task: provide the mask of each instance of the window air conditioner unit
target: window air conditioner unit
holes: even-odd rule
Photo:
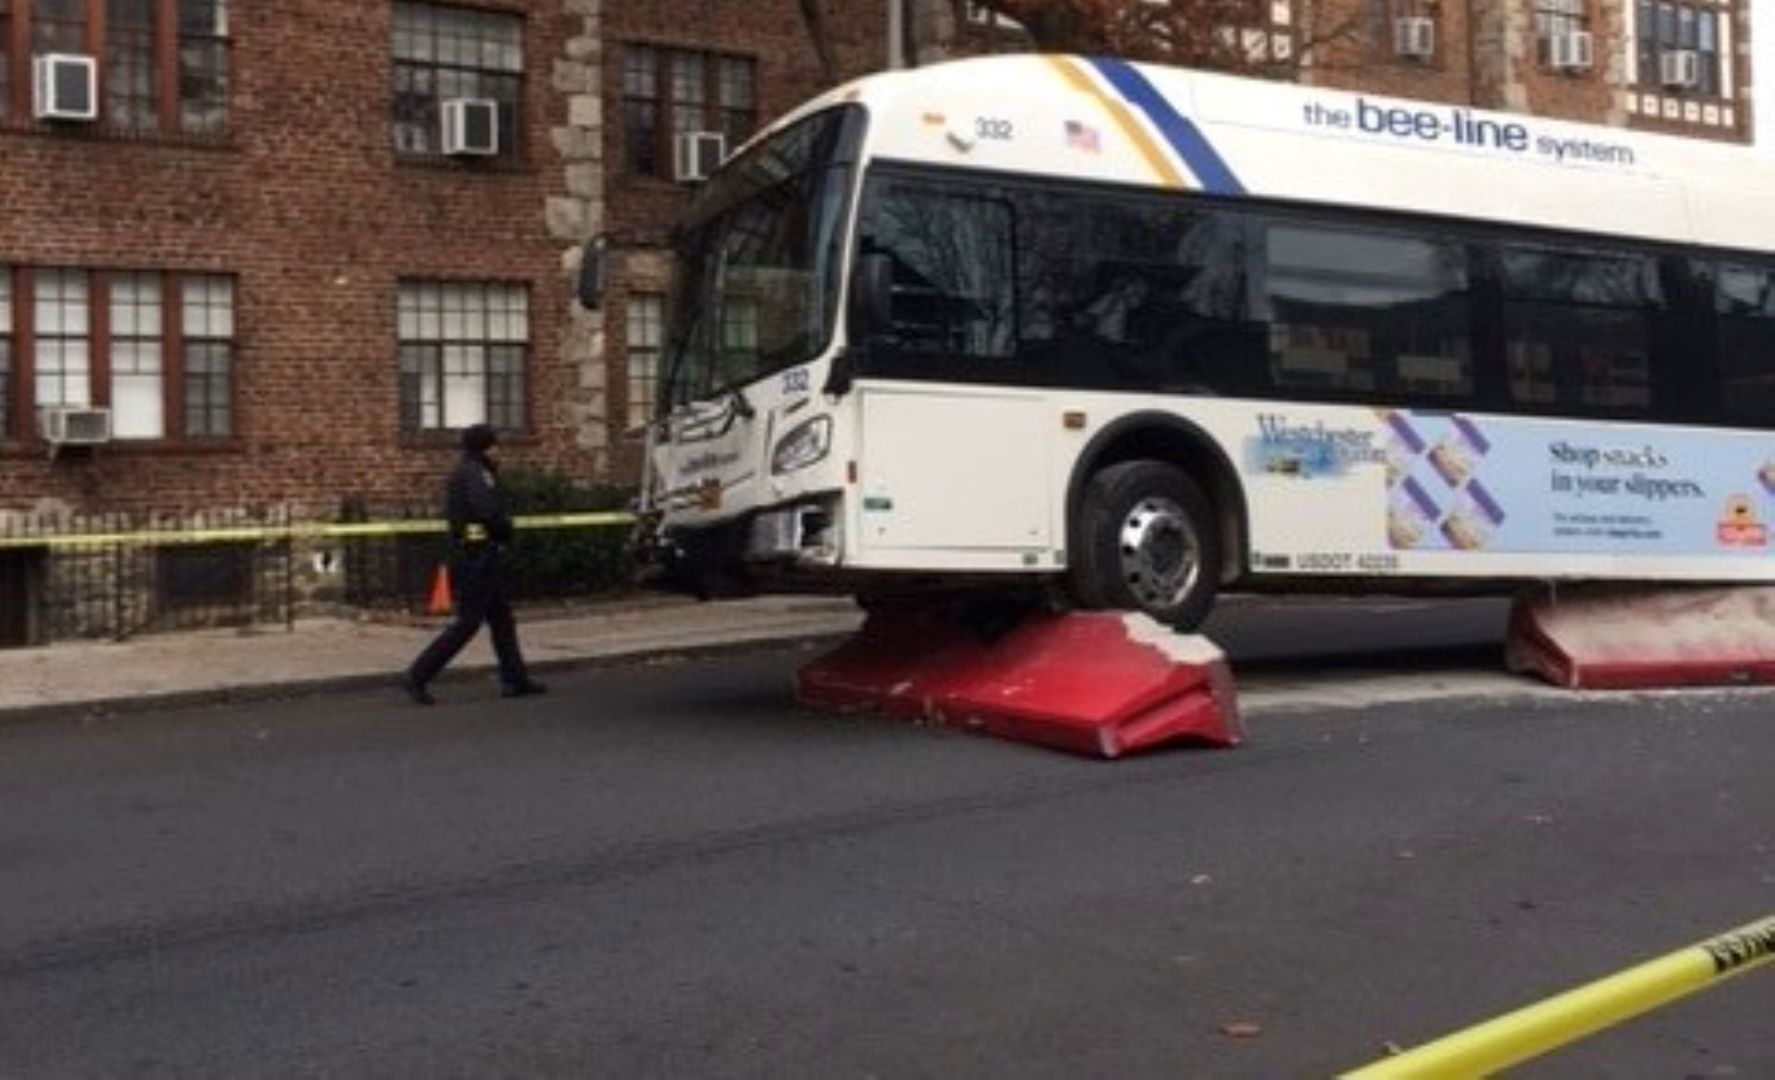
[[[1394,20],[1395,52],[1401,56],[1427,58],[1433,56],[1435,45],[1435,23],[1433,19],[1424,17],[1405,17]]]
[[[1662,53],[1660,57],[1660,82],[1667,87],[1687,88],[1697,86],[1700,80],[1700,56],[1695,50],[1677,50]]]
[[[34,89],[33,112],[35,119],[92,121],[97,119],[97,69],[94,57],[79,54],[49,53],[33,56]]]
[[[110,442],[112,437],[112,414],[108,408],[64,407],[49,407],[40,411],[40,429],[42,438],[53,446],[89,446]]]
[[[725,135],[713,132],[690,132],[678,135],[675,142],[674,178],[681,182],[696,182],[706,180],[713,175],[728,155]]]
[[[441,114],[443,154],[454,156],[490,156],[499,153],[499,124],[497,103],[491,99],[451,98],[443,101]]]
[[[1577,31],[1551,36],[1549,62],[1552,68],[1560,70],[1588,70],[1593,66],[1594,60],[1593,36],[1590,32]]]

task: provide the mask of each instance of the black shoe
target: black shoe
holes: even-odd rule
[[[425,706],[431,706],[436,704],[436,700],[423,685],[415,681],[411,675],[401,677],[401,687],[414,704]]]
[[[539,695],[547,693],[547,686],[542,683],[527,679],[524,683],[503,685],[501,689],[501,696],[505,698],[515,698]]]

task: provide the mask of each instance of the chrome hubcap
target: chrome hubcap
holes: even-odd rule
[[[1161,610],[1176,606],[1192,591],[1201,572],[1201,553],[1199,539],[1187,515],[1179,504],[1168,498],[1154,496],[1142,499],[1129,510],[1120,529],[1119,540],[1120,569],[1124,580],[1140,605],[1148,610]]]

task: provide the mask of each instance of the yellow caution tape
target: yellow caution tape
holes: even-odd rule
[[[224,527],[175,531],[138,530],[125,532],[48,535],[0,536],[0,549],[50,549],[107,546],[137,546],[148,547],[271,542],[299,539],[338,539],[445,533],[447,526],[441,519],[350,523],[294,523],[287,525]],[[514,520],[514,527],[527,530],[626,526],[635,523],[634,515],[621,512],[577,512],[520,516]]]
[[[1577,1040],[1632,1017],[1775,961],[1775,915],[1738,929],[1346,1074],[1352,1080],[1415,1077],[1477,1077],[1491,1074]]]

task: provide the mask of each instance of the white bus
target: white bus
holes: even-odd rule
[[[1052,587],[1080,606],[1144,611],[1182,629],[1198,623],[1222,587],[1394,590],[1562,579],[1775,581],[1766,528],[1775,501],[1775,176],[1745,148],[1091,58],[1023,56],[978,59],[861,79],[806,105],[762,132],[709,182],[680,231],[661,414],[650,430],[649,521],[672,576],[701,590],[822,590],[864,593],[987,582]]]

